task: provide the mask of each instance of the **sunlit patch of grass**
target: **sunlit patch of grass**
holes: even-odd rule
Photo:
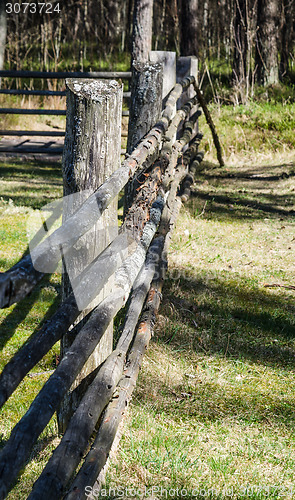
[[[263,161],[270,162],[276,153],[278,160],[284,153],[284,158],[287,159],[288,155],[294,158],[294,148],[295,144],[294,133],[295,121],[294,123],[295,104],[291,102],[257,102],[253,101],[246,106],[242,105],[236,106],[227,106],[219,107],[212,104],[210,108],[212,115],[222,146],[225,161],[228,166],[241,162],[252,164],[256,161],[260,163]],[[206,158],[216,161],[214,146],[209,129],[204,117],[200,118],[200,127],[205,135],[204,147],[207,154]]]
[[[21,207],[40,208],[46,204],[62,196],[61,165],[57,163],[47,164],[35,161],[24,163],[20,161],[2,163],[0,173],[0,208],[3,213],[3,207],[6,211],[14,205]],[[4,206],[6,201],[9,206]]]

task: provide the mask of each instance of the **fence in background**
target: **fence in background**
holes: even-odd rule
[[[69,78],[83,79],[87,78],[92,79],[121,79],[127,82],[131,77],[131,72],[50,72],[28,71],[2,70],[0,73],[0,78],[25,79],[57,79],[61,80]],[[26,145],[26,142],[16,145],[0,145],[0,152],[5,153],[32,153],[36,154],[40,153],[55,154],[61,155],[64,147],[50,147],[51,143],[40,146]],[[65,131],[11,130],[1,129],[0,136],[14,137],[65,137]],[[33,115],[66,116],[66,110],[56,109],[37,109],[7,108],[0,108],[0,114]],[[61,97],[66,96],[66,91],[41,90],[27,89],[0,89],[0,94],[8,95],[41,96],[48,97],[57,96]],[[130,97],[130,92],[123,92],[123,96],[128,104]],[[129,116],[129,110],[122,110],[122,116]],[[123,132],[121,136],[126,137],[126,133]],[[126,151],[122,150],[122,154]]]

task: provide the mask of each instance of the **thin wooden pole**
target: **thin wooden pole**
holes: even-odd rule
[[[219,163],[221,167],[225,165],[222,155],[222,150],[218,135],[213,121],[205,100],[201,91],[197,84],[195,82],[194,86],[198,99],[199,102],[202,108],[207,122],[211,131],[215,147],[217,152],[217,156]]]

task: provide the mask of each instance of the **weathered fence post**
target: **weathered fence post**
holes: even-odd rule
[[[193,56],[182,56],[177,59],[176,68],[176,78],[177,82],[181,81],[184,78],[188,76],[194,76],[197,82],[198,80],[198,61],[197,57]],[[188,99],[192,98],[195,94],[195,90],[191,84],[186,91],[184,91],[182,95],[177,104],[178,109],[180,109]],[[198,108],[198,104],[192,108],[189,116],[192,116]],[[197,121],[194,129],[196,134],[198,131],[198,121]]]
[[[130,110],[128,132],[127,153],[130,154],[139,142],[159,119],[162,111],[162,93],[163,71],[162,64],[157,63],[155,64],[134,62],[132,71]],[[133,182],[130,180],[125,189],[125,196],[124,213],[126,214],[132,203],[134,188]]]
[[[164,108],[165,101],[169,93],[176,84],[176,53],[169,51],[151,51],[149,55],[149,59],[151,63],[163,63],[163,88],[162,92],[163,102],[163,106]]]
[[[176,78],[177,82],[181,81],[184,78],[188,76],[194,76],[197,82],[198,76],[198,61],[197,57],[193,56],[182,56],[177,59],[176,68]],[[193,97],[195,93],[193,86],[189,86],[187,90],[183,92],[183,93],[178,103],[179,110],[188,99]]]
[[[120,166],[122,101],[123,93],[122,85],[116,81],[96,80],[82,80],[68,79],[67,84],[67,118],[63,160],[64,195],[64,204],[63,219],[66,220],[85,200],[98,187]],[[93,228],[80,238],[64,261],[64,269],[62,290],[63,300],[76,288],[72,286],[73,281],[111,241],[118,234],[117,197],[109,206]],[[72,392],[87,375],[100,365],[105,358],[112,352],[113,344],[113,328],[112,323],[103,336],[98,346],[89,359],[73,385],[69,394],[65,397],[58,413],[59,432],[64,432],[69,418],[75,408],[75,402],[71,396]],[[82,312],[76,323],[82,326],[84,316],[104,298],[110,288],[110,281],[98,297]],[[63,338],[61,342],[61,356],[69,348],[74,339],[74,334],[70,331]],[[75,297],[77,301],[79,306],[79,297]]]

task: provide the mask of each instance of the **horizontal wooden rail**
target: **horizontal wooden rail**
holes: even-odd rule
[[[0,114],[16,114],[37,115],[66,115],[66,110],[62,110],[42,109],[32,109],[12,108],[0,108]]]
[[[29,136],[60,137],[64,137],[65,135],[65,131],[43,131],[13,130],[0,130],[0,136]],[[122,132],[121,135],[123,137],[127,137],[127,132]]]
[[[19,89],[0,89],[0,94],[15,95],[27,95],[48,96],[66,96],[66,91],[59,91],[41,90]],[[130,98],[131,94],[131,92],[123,92],[123,97],[126,98]]]
[[[15,95],[27,95],[48,96],[66,96],[66,91],[60,91],[40,90],[19,89],[0,89],[0,94]]]
[[[37,115],[61,115],[65,116],[66,114],[66,110],[62,110],[40,109],[33,109],[11,108],[0,108],[0,114],[16,114]],[[129,116],[129,111],[127,110],[123,110],[122,112],[122,116]]]
[[[3,114],[12,115],[58,115],[65,116],[67,112],[66,111],[65,109],[33,109],[11,108],[0,108],[0,114],[5,115]],[[125,110],[122,111],[122,116],[129,116],[129,111]]]
[[[64,137],[65,135],[65,131],[40,131],[14,130],[0,130],[0,136],[29,136],[60,137]]]
[[[54,145],[51,146],[46,144],[40,146],[28,145],[2,146],[0,141],[0,153],[17,154],[35,154],[61,155],[63,154],[63,147],[59,147]],[[126,149],[121,149],[120,155],[122,156],[126,154]],[[0,275],[1,277],[1,272]],[[0,294],[1,296],[1,291]]]
[[[0,70],[0,77],[23,78],[57,79],[74,78],[87,78],[110,79],[130,79],[133,74],[130,72],[122,72],[118,71],[104,72],[62,72],[64,71],[56,72],[50,71],[46,72],[40,71],[14,70]]]

